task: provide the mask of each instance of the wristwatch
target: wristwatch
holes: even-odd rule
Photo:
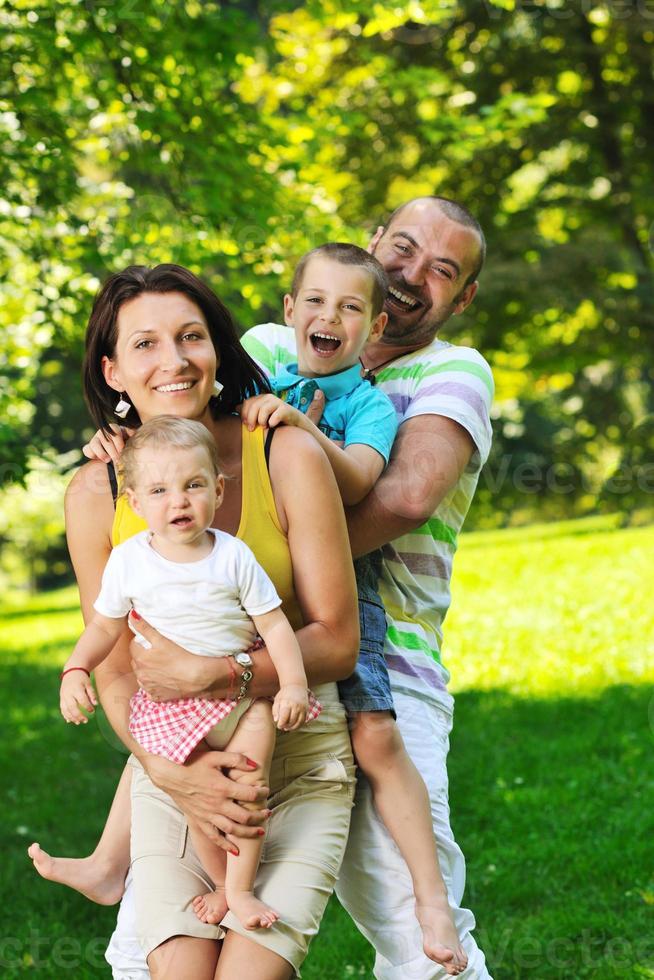
[[[247,694],[249,684],[253,677],[253,670],[254,662],[250,654],[243,652],[232,655],[236,664],[243,669],[240,675],[240,685],[236,700],[241,701]]]

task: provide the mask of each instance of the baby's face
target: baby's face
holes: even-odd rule
[[[295,328],[299,373],[307,377],[317,377],[337,373],[356,364],[365,345],[371,339],[377,339],[383,331],[386,315],[373,316],[371,299],[373,286],[371,274],[361,267],[345,265],[318,254],[308,262],[296,297],[285,296],[285,323]]]
[[[145,446],[138,451],[135,487],[127,490],[129,503],[145,520],[150,530],[156,535],[173,544],[191,544],[196,538],[200,538],[213,521],[216,509],[220,505],[224,483],[222,476],[215,476],[208,454],[203,447],[184,448],[172,447],[166,449]]]

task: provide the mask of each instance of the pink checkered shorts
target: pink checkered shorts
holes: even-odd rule
[[[238,703],[234,699],[211,700],[196,698],[188,698],[165,702],[152,701],[144,690],[140,689],[131,699],[129,729],[132,736],[149,752],[182,764],[194,749],[215,726],[225,719]],[[320,703],[310,691],[307,723],[317,718],[322,709]]]

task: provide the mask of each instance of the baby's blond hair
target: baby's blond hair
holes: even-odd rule
[[[148,447],[189,449],[199,447],[206,451],[215,475],[220,475],[220,467],[214,438],[207,428],[199,422],[174,416],[164,415],[150,420],[143,424],[128,441],[121,455],[120,468],[123,489],[134,489],[138,470],[138,450]]]

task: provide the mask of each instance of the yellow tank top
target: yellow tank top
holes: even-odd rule
[[[251,432],[242,426],[242,501],[240,521],[236,536],[247,544],[272,581],[282,601],[282,608],[295,631],[303,626],[303,621],[294,590],[292,565],[287,538],[279,522],[264,452],[264,430],[260,427]],[[112,529],[112,544],[116,546],[147,527],[144,520],[131,509],[125,496],[119,494]]]

